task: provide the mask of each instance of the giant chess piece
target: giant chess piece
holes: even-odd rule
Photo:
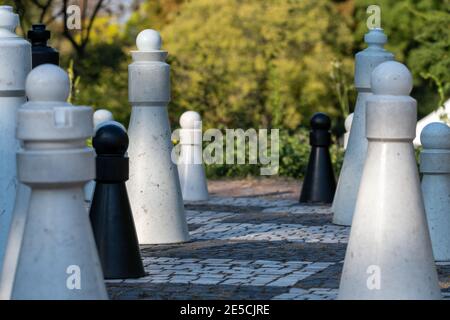
[[[422,131],[420,138],[423,148],[420,157],[420,169],[423,174],[422,181],[422,190],[432,245],[435,260],[440,261],[450,261],[450,214],[449,210],[450,206],[450,127],[444,123],[436,122],[427,125]]]
[[[367,151],[367,140],[365,134],[365,128],[366,100],[372,95],[370,83],[370,78],[372,70],[379,64],[385,61],[393,60],[394,56],[390,53],[383,49],[383,45],[387,42],[387,38],[381,29],[372,29],[365,35],[364,39],[368,46],[366,49],[356,54],[355,59],[355,86],[358,92],[354,114],[351,125],[351,129],[342,167],[340,174],[332,207],[333,211],[333,223],[341,225],[351,225],[357,197],[360,182]]]
[[[159,244],[184,242],[189,239],[187,224],[177,169],[171,158],[171,154],[173,147],[167,108],[170,98],[170,81],[169,77],[170,67],[165,61],[168,53],[161,50],[161,39],[158,32],[149,29],[141,32],[136,40],[138,51],[132,51],[133,62],[129,67],[129,99],[132,109],[128,133],[130,138],[129,154],[130,162],[130,178],[127,185],[138,237],[140,244]]]
[[[50,31],[46,29],[46,24],[33,24],[31,30],[29,30],[27,35],[32,45],[32,68],[36,67],[43,64],[50,64],[59,65],[59,52],[53,48],[47,45],[47,41],[50,39],[51,35]]]
[[[332,203],[336,186],[335,178],[330,155],[329,150],[331,143],[331,120],[325,113],[315,113],[311,119],[310,124],[311,125],[310,138],[311,151],[300,197],[300,203],[321,203],[325,204]]]
[[[143,277],[145,273],[140,254],[137,236],[125,184],[128,179],[129,167],[128,159],[125,155],[128,147],[128,137],[126,132],[119,126],[112,124],[107,124],[98,129],[92,141],[97,155],[96,162],[97,173],[95,190],[90,211],[90,218],[105,278],[110,279],[134,278]]]
[[[412,89],[412,76],[408,69],[401,63],[389,61],[381,64],[374,69],[371,79],[373,95],[368,98],[366,111],[367,123],[366,129],[368,141],[368,150],[363,172],[339,289],[339,299],[439,299],[441,296],[426,218],[415,155],[412,142],[415,136],[417,109],[416,101],[408,95]]]
[[[180,156],[178,160],[178,170],[183,198],[186,201],[197,201],[208,200],[208,192],[206,176],[202,158],[202,124],[200,115],[194,111],[186,111],[180,118],[180,123],[181,127],[180,132],[180,144],[181,148],[180,152]]]
[[[97,130],[98,130],[100,126],[106,123],[109,123],[114,120],[113,113],[108,110],[104,109],[100,109],[95,111],[93,117],[94,135],[94,137]],[[84,188],[85,200],[86,204],[91,202],[95,187],[95,182],[96,181],[92,180],[86,184]]]
[[[15,30],[19,22],[19,16],[14,13],[11,6],[0,6],[0,271],[2,268],[16,195],[17,184],[16,167],[16,153],[19,147],[19,143],[16,138],[16,117],[17,109],[26,101],[25,90],[25,84],[26,78],[31,69],[31,46],[28,41],[16,35]]]
[[[31,193],[23,236],[10,299],[107,299],[101,267],[90,223],[83,204],[83,185],[95,177],[95,162],[93,149],[86,147],[85,142],[92,134],[92,108],[73,106],[66,102],[69,94],[70,82],[67,73],[56,65],[44,64],[31,71],[26,81],[26,92],[29,99],[18,111],[18,121],[17,138],[23,142],[23,148],[17,153],[18,175],[19,181],[31,188]]]

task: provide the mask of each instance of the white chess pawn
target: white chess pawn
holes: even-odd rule
[[[29,101],[19,108],[17,138],[23,142],[23,148],[17,153],[18,175],[19,181],[31,188],[31,193],[23,236],[12,287],[10,299],[106,299],[107,295],[100,263],[88,216],[85,211],[83,197],[83,185],[95,177],[95,163],[93,149],[86,147],[85,142],[92,134],[92,109],[88,107],[75,107],[66,102],[70,86],[69,77],[65,71],[55,65],[45,64],[35,68],[28,76],[26,82],[26,90]]]
[[[365,135],[366,131],[366,100],[372,95],[371,90],[370,79],[372,71],[376,66],[385,61],[393,60],[393,54],[383,49],[383,45],[387,42],[387,38],[382,29],[372,29],[365,35],[364,39],[368,46],[365,50],[357,53],[355,57],[355,84],[358,94],[351,125],[351,128],[345,153],[343,163],[338,182],[332,207],[333,213],[333,223],[340,225],[351,225],[357,197],[360,182],[366,156],[368,143]]]
[[[110,110],[103,109],[99,109],[95,111],[93,117],[93,121],[94,129],[96,129],[98,125],[107,121],[113,121],[114,119],[112,112],[108,111]]]
[[[167,108],[170,98],[170,67],[165,61],[168,52],[161,50],[161,39],[159,33],[153,30],[144,30],[137,37],[137,42],[138,51],[132,51],[133,62],[129,67],[129,100],[132,107],[131,117],[128,131],[130,142],[128,151],[130,163],[130,174],[127,186],[138,238],[140,244],[156,244],[175,243],[187,241],[189,237],[178,173],[176,166],[172,161],[171,156],[173,145],[171,139],[171,133]]]
[[[346,132],[344,134],[344,150],[346,150],[348,143],[348,141],[351,129],[354,113],[350,113],[346,118],[344,124]]]
[[[202,123],[200,115],[194,111],[186,111],[180,118],[180,123],[181,127],[180,134],[180,146],[181,144],[180,157],[178,160],[178,170],[183,198],[186,201],[197,201],[208,200],[208,193],[206,177],[202,159]]]
[[[420,169],[423,174],[422,181],[422,189],[427,218],[435,261],[450,261],[450,156],[450,128],[446,123],[434,122],[426,126],[421,133],[420,140],[424,149],[421,153],[420,158]]]
[[[373,95],[367,99],[366,120],[366,135],[368,139],[368,150],[363,172],[339,289],[339,299],[437,299],[441,298],[436,268],[434,262],[414,150],[412,142],[415,136],[417,102],[408,95],[412,89],[412,76],[408,69],[401,63],[390,61],[381,64],[374,69],[371,79]]]
[[[15,136],[16,126],[16,117],[17,109],[26,101],[25,90],[25,83],[26,77],[31,69],[31,46],[29,42],[15,34],[15,30],[19,23],[19,19],[18,15],[14,13],[12,6],[0,6],[0,251],[0,271],[2,268],[3,262],[9,230],[11,223],[17,188],[16,165],[16,153],[19,147],[19,144]]]

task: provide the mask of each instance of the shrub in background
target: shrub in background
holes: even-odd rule
[[[287,177],[291,177],[297,179],[303,179],[308,163],[311,148],[309,144],[309,131],[304,128],[299,128],[295,133],[290,133],[286,130],[280,130],[280,147],[279,151],[280,155],[278,176]],[[260,169],[261,165],[252,165],[247,163],[245,164],[234,164],[230,165],[224,164],[205,165],[208,178],[235,177],[244,178],[242,177],[256,176],[260,176]],[[343,160],[344,149],[334,142],[330,148],[331,157],[336,177],[337,178],[341,168]],[[246,148],[246,158],[248,161],[248,148]]]

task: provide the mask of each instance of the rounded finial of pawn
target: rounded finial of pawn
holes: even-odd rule
[[[450,150],[450,128],[447,124],[440,122],[434,122],[427,125],[422,131],[420,137],[421,142],[424,149],[445,149]]]
[[[13,12],[13,6],[3,5],[1,6],[0,7],[0,28],[3,28],[8,30],[12,32],[14,32],[19,23],[19,16]]]
[[[94,128],[94,134],[101,128],[106,125],[113,125],[117,126],[123,130],[123,131],[127,132],[127,130],[125,126],[121,123],[113,120],[106,120],[108,121],[101,122],[96,126]]]
[[[180,125],[182,129],[200,129],[201,127],[201,119],[200,114],[194,111],[186,111],[181,115],[180,120]]]
[[[369,46],[373,44],[380,45],[384,45],[387,41],[387,37],[386,35],[381,28],[375,28],[370,30],[364,35],[364,40]]]
[[[351,129],[353,118],[354,114],[352,113],[348,115],[345,120],[344,125],[346,131],[349,132]]]
[[[377,95],[387,95],[408,96],[413,88],[413,81],[411,73],[406,66],[401,63],[394,61],[388,61],[382,63],[376,67],[373,71],[371,75],[371,84],[372,92]]]
[[[67,72],[55,65],[51,64],[43,64],[33,69],[28,75],[26,81],[26,93],[30,101],[58,101],[65,102],[69,96],[70,90],[70,81]]]
[[[141,31],[138,35],[136,40],[136,44],[139,51],[157,51],[161,49],[162,42],[160,34],[156,31],[152,29],[148,29]]]
[[[93,119],[93,124],[94,128],[97,128],[98,125],[104,122],[114,120],[113,114],[109,110],[103,109],[99,109],[94,112]]]
[[[97,155],[121,156],[125,155],[128,147],[129,141],[127,133],[121,127],[114,124],[109,123],[101,126],[97,131],[95,136],[92,141],[95,150]]]
[[[313,115],[310,121],[311,128],[314,130],[330,130],[331,126],[331,120],[326,114],[319,112]]]

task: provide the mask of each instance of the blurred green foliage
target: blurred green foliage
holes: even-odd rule
[[[280,130],[279,135],[280,140],[279,159],[279,167],[278,176],[303,178],[307,168],[311,148],[309,144],[309,130],[300,127],[293,135],[287,130]],[[260,175],[260,171],[261,165],[252,165],[247,162],[243,165],[239,165],[215,164],[206,166],[206,170],[208,177],[212,178],[229,177],[239,177],[256,176]],[[335,141],[330,148],[330,153],[336,177],[338,177],[342,164],[344,151]],[[248,148],[246,148],[246,159],[249,159],[248,154]],[[269,154],[271,152],[269,147]]]
[[[76,103],[87,104],[111,109],[118,120],[126,124],[129,119],[130,110],[127,99],[127,66],[130,61],[128,52],[134,48],[134,39],[140,30],[150,27],[161,30],[165,49],[169,51],[169,62],[172,67],[173,100],[170,105],[170,118],[175,125],[180,114],[189,109],[201,111],[206,127],[281,127],[293,132],[300,125],[306,125],[309,118],[316,110],[328,113],[334,121],[334,132],[342,135],[344,118],[353,108],[355,96],[352,80],[354,53],[364,48],[363,36],[366,31],[367,6],[373,4],[372,0],[337,1],[315,0],[296,1],[286,0],[220,0],[216,1],[200,0],[146,0],[130,17],[124,27],[119,28],[116,22],[106,17],[97,17],[85,60],[78,61],[75,67],[81,78]],[[375,3],[381,7],[381,23],[389,37],[387,48],[395,54],[397,60],[406,63],[413,73],[415,85],[412,95],[419,101],[419,117],[424,116],[441,105],[450,95],[449,66],[450,0],[379,0]],[[68,55],[64,60],[65,65],[76,57]],[[346,10],[341,9],[344,3]]]
[[[129,121],[130,109],[127,96],[127,65],[131,62],[127,52],[134,49],[134,39],[140,30],[151,27],[161,30],[165,50],[168,50],[172,73],[172,101],[169,106],[171,119],[175,128],[180,114],[188,109],[202,112],[204,128],[281,128],[280,143],[280,176],[302,177],[308,161],[309,153],[308,132],[300,125],[307,123],[314,112],[323,111],[342,122],[354,101],[354,95],[349,98],[349,93],[353,90],[351,77],[353,65],[352,51],[353,39],[349,26],[351,20],[347,17],[335,18],[339,14],[332,2],[311,0],[295,2],[288,0],[252,1],[224,0],[216,1],[200,0],[192,1],[182,5],[183,1],[168,1],[147,1],[129,19],[122,34],[101,17],[97,19],[91,42],[84,59],[78,62],[77,68],[80,80],[73,92],[74,103],[89,105],[99,108],[107,108],[113,112],[117,120],[125,123]],[[207,173],[209,177],[259,175],[259,165],[207,165]],[[339,169],[342,151],[335,145],[333,157]]]
[[[171,106],[175,112],[191,109],[202,112],[206,126],[240,128],[255,127],[296,129],[301,124],[307,122],[314,112],[323,111],[334,117],[340,116],[340,109],[336,98],[333,94],[333,85],[331,77],[332,61],[340,60],[349,78],[352,66],[352,36],[344,20],[336,20],[337,11],[329,1],[319,0],[294,1],[288,0],[246,0],[199,0],[186,3],[175,20],[162,30],[165,47],[173,57],[172,61],[174,98]]]
[[[89,42],[82,57],[68,46],[57,20],[49,28],[53,33],[52,44],[58,43],[62,54],[62,65],[70,71],[74,84],[71,98],[74,103],[110,109],[117,120],[127,125],[131,110],[128,100],[127,66],[131,61],[129,52],[135,49],[135,37],[141,29],[152,28],[161,31],[164,49],[169,52],[168,62],[171,66],[172,100],[168,108],[173,129],[177,127],[179,116],[186,110],[198,110],[203,118],[204,129],[249,128],[280,128],[280,176],[302,177],[309,157],[308,124],[310,116],[317,111],[325,112],[333,119],[333,135],[340,136],[343,132],[343,122],[348,113],[353,111],[356,95],[353,85],[353,68],[354,54],[364,48],[363,36],[366,32],[367,6],[375,4],[381,6],[381,24],[389,38],[387,49],[394,53],[397,60],[407,64],[414,76],[414,89],[412,94],[419,102],[419,118],[440,106],[450,95],[450,60],[449,56],[450,0],[189,0],[141,0],[124,24],[106,15],[100,15],[95,19]],[[209,165],[207,171],[210,177],[259,175],[258,165]],[[22,25],[27,26],[39,16],[39,9],[27,4],[27,0],[11,1],[22,14]],[[336,143],[330,148],[336,172],[340,169],[343,152]],[[55,6],[49,12],[58,11]]]
[[[414,78],[414,87],[412,96],[418,100],[418,112],[420,118],[441,106],[445,100],[450,98],[450,44],[450,0],[376,0],[356,0],[354,17],[356,28],[354,41],[358,50],[364,47],[362,40],[367,29],[365,23],[367,5],[378,4],[381,9],[381,26],[388,36],[388,43],[386,47],[395,54],[395,59],[404,63],[410,68]]]
[[[311,148],[309,145],[309,130],[301,129],[292,135],[282,131],[280,134],[280,168],[279,175],[283,176],[303,178],[307,168]],[[344,150],[335,141],[330,148],[331,158],[335,172],[336,177],[338,177],[343,161]]]

